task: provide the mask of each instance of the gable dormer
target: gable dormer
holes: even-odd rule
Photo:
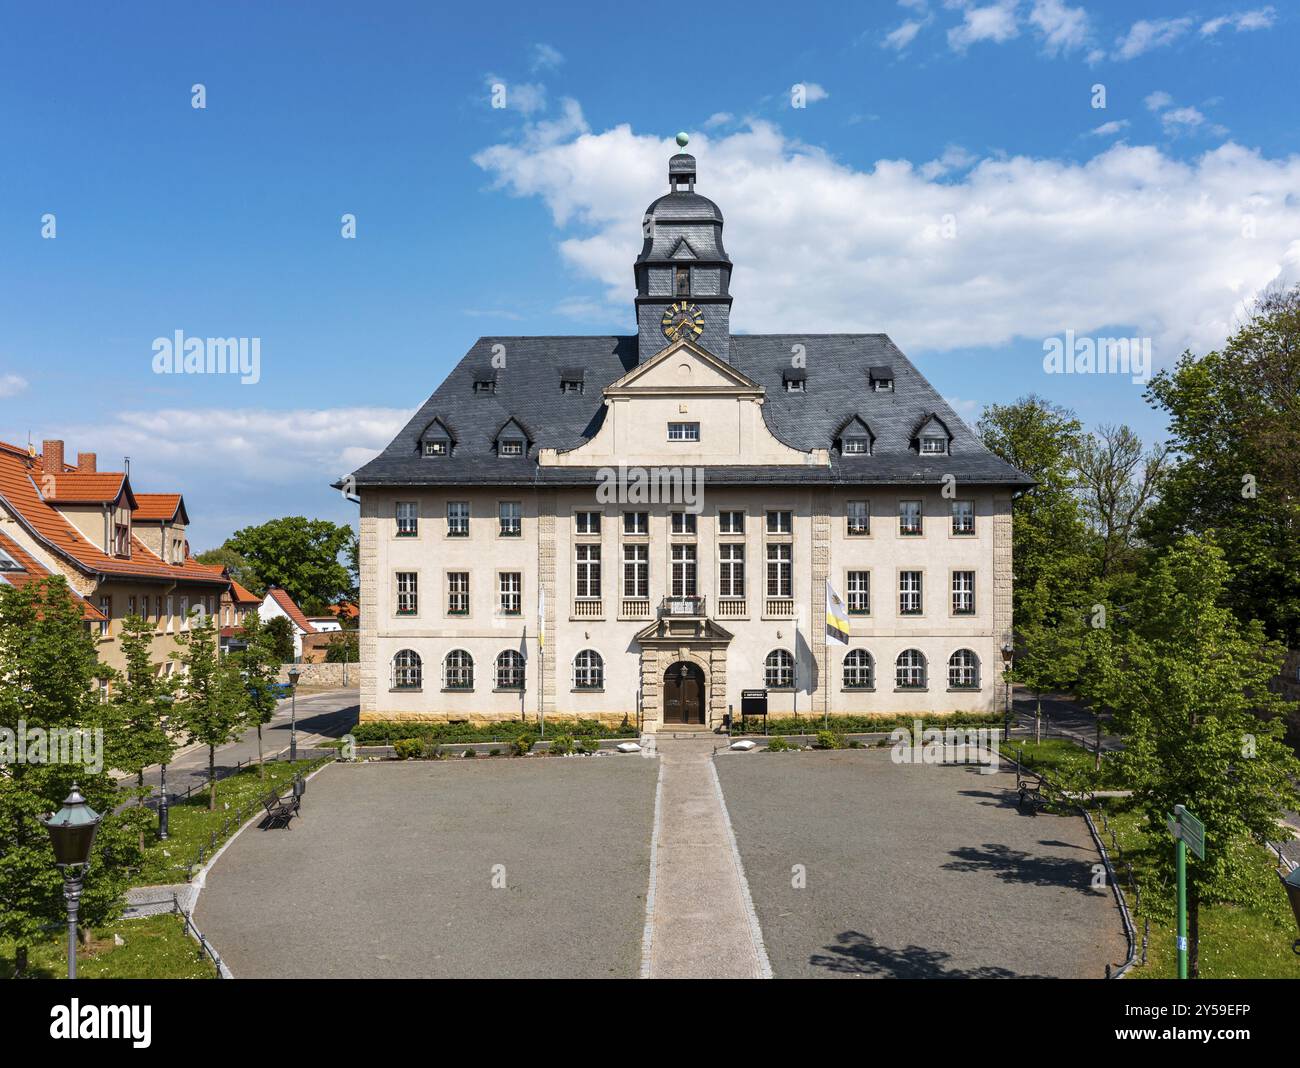
[[[868,369],[869,382],[873,392],[894,392],[894,372],[892,366],[886,365],[875,365]]]
[[[455,445],[456,438],[450,427],[441,416],[434,418],[421,434],[419,450],[421,456],[432,458],[446,457],[451,455]]]
[[[952,436],[947,426],[933,411],[921,419],[912,433],[912,446],[921,456],[933,456],[948,455]]]
[[[527,456],[532,440],[532,435],[519,419],[510,417],[498,430],[494,438],[494,445],[498,458],[521,458]]]
[[[869,426],[861,416],[855,413],[843,422],[837,429],[835,435],[835,444],[842,456],[852,457],[861,456],[870,456],[873,448],[874,436]]]
[[[487,365],[472,369],[472,391],[475,396],[494,395],[497,391],[499,376],[499,369],[491,365]]]

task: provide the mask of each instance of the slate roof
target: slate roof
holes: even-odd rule
[[[1027,488],[1033,480],[990,452],[885,334],[776,334],[730,336],[730,363],[765,388],[764,421],[776,438],[800,450],[832,449],[830,466],[708,467],[704,476],[713,483],[936,484],[949,474],[966,483]],[[357,487],[450,484],[522,485],[589,484],[595,480],[595,469],[538,467],[536,452],[540,448],[572,449],[592,437],[605,417],[602,389],[637,365],[637,336],[481,337],[381,454],[354,473]],[[935,413],[953,432],[949,455],[921,457],[911,446],[914,426]],[[875,436],[872,455],[841,457],[835,447],[836,431],[854,414],[860,415]],[[532,429],[534,447],[526,457],[498,457],[494,445],[496,431],[512,417]],[[422,433],[436,417],[455,427],[456,445],[449,457],[422,457],[418,445]],[[494,345],[505,346],[506,363],[493,394],[474,394],[475,370],[489,361]],[[786,392],[783,383],[794,345],[803,345],[807,355],[807,392]],[[587,387],[581,394],[560,391],[561,369],[584,367]],[[869,383],[869,367],[891,366],[896,383],[892,392],[874,392]]]

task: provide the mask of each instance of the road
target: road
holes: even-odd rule
[[[341,737],[356,723],[359,710],[359,692],[356,687],[318,692],[310,695],[299,694],[297,698],[297,741],[300,749],[313,747],[325,740]],[[206,746],[194,745],[182,748],[167,767],[168,793],[184,792],[185,788],[206,782],[208,753]],[[279,702],[272,720],[262,728],[264,757],[268,759],[289,748],[292,705],[290,698]],[[240,763],[256,758],[258,752],[256,728],[250,728],[236,741],[218,749],[216,760],[218,775]],[[145,783],[157,787],[160,781],[160,769],[155,766],[146,771]]]

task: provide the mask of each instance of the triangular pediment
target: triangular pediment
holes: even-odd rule
[[[727,644],[733,639],[734,634],[708,617],[690,620],[665,618],[657,620],[635,634],[633,641],[645,645],[665,644],[690,646],[694,644]]]
[[[672,343],[644,363],[637,366],[605,389],[606,395],[646,392],[717,392],[763,394],[763,387],[730,364],[684,339]]]
[[[686,238],[682,237],[677,241],[670,254],[670,258],[677,260],[690,259],[694,259],[698,258],[694,249]]]

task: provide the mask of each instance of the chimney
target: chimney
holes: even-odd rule
[[[97,469],[97,454],[79,452],[77,462],[77,471],[83,473],[95,473]]]
[[[46,474],[61,475],[64,471],[64,442],[60,439],[42,441],[42,453],[43,469]]]

